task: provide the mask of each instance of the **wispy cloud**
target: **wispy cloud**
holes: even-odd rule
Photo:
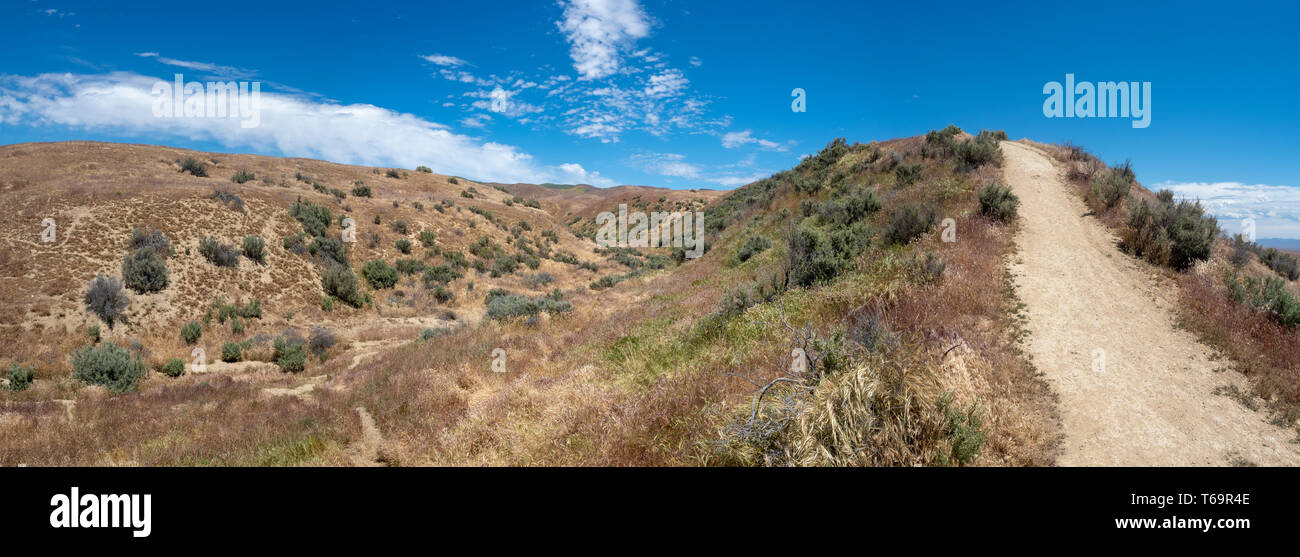
[[[439,54],[430,54],[428,55],[422,55],[419,57],[438,66],[456,67],[466,65],[466,61],[457,57]]]
[[[302,96],[262,92],[260,127],[243,129],[239,119],[213,118],[159,118],[154,116],[152,87],[160,80],[128,71],[103,74],[50,74],[0,77],[0,123],[7,125],[54,126],[101,131],[162,141],[173,139],[215,142],[227,148],[323,159],[342,163],[413,168],[424,164],[444,173],[502,182],[593,181],[591,172],[574,173],[580,167],[540,165],[530,155],[511,145],[481,141],[452,131],[445,125],[371,104],[339,104]]]
[[[1237,182],[1165,182],[1156,185],[1154,189],[1169,189],[1181,198],[1200,201],[1207,211],[1219,218],[1221,229],[1231,234],[1240,232],[1240,222],[1248,217],[1255,220],[1257,237],[1300,238],[1300,187],[1280,185],[1245,184]]]
[[[143,52],[134,54],[141,57],[154,59],[160,63],[168,65],[235,79],[248,79],[257,75],[256,71],[229,66],[220,65],[213,63],[180,60],[163,56],[156,52]]]
[[[753,136],[752,130],[746,130],[735,132],[728,132],[722,136],[722,146],[728,149],[732,149],[744,146],[750,144],[755,144],[765,149],[777,151],[785,151],[786,147],[779,143],[759,138]]]
[[[598,79],[611,75],[621,69],[623,53],[633,47],[636,40],[648,36],[650,29],[650,23],[643,9],[636,0],[568,0],[561,3],[564,7],[562,20],[558,21],[557,25],[570,45],[570,54],[576,69],[582,79]]]

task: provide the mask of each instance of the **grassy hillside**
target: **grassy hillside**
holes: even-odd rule
[[[795,168],[728,193],[628,191],[575,202],[558,189],[532,207],[514,201],[527,191],[494,188],[422,172],[351,167],[312,161],[197,153],[165,148],[90,144],[19,145],[2,148],[6,208],[22,223],[0,240],[4,265],[10,304],[3,361],[36,368],[36,381],[26,390],[0,395],[3,422],[30,433],[0,440],[0,464],[452,464],[1035,465],[1052,463],[1057,432],[1049,392],[1020,353],[1017,308],[1005,267],[1015,227],[1015,199],[999,189],[997,135],[972,136],[951,128],[925,136],[852,146],[839,139]],[[567,228],[623,201],[641,207],[705,207],[709,251],[700,258],[675,265],[661,255],[599,249]],[[85,284],[97,274],[120,275],[133,228],[158,229],[170,239],[169,285],[159,293],[132,294],[126,322],[110,329],[82,306]],[[300,199],[330,210],[330,234],[344,211],[362,225],[344,255],[359,279],[360,308],[326,295],[322,283],[332,251],[296,253],[281,242],[314,224],[317,210],[292,207]],[[69,353],[91,343],[91,325],[147,362],[146,378],[125,393],[86,385],[72,375]],[[161,374],[170,357],[189,358],[181,325],[198,319],[211,361],[231,342],[266,363],[211,364],[208,374]],[[240,257],[235,267],[217,267],[197,252],[206,234],[228,243],[261,234],[269,247],[265,265]],[[394,266],[400,258],[447,266],[462,275],[445,283],[414,273],[385,288],[385,272],[366,273],[366,262],[377,259]],[[312,354],[303,372],[283,372],[282,359],[296,328]],[[497,260],[535,252],[539,267],[494,275]],[[61,244],[38,246],[39,222],[49,214],[59,223]],[[187,156],[207,164],[207,179],[180,173]],[[318,352],[313,331],[326,327],[335,341]],[[253,298],[261,302],[261,319],[238,316]],[[242,200],[242,212],[212,194],[226,190]],[[434,248],[420,246],[418,232],[435,231]],[[229,181],[241,169],[256,176],[242,185]],[[350,191],[359,180],[374,196],[358,198]],[[403,237],[415,244],[408,256],[395,245]],[[434,295],[440,285],[454,296],[447,302]],[[619,276],[611,288],[595,279]]]

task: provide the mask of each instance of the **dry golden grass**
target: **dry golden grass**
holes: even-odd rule
[[[12,301],[8,321],[0,320],[1,360],[37,364],[38,382],[27,392],[0,394],[0,428],[26,433],[0,439],[0,464],[359,465],[356,447],[366,442],[356,408],[365,408],[383,439],[382,462],[405,465],[698,465],[736,463],[721,440],[728,424],[748,413],[755,388],[738,371],[764,382],[778,376],[791,339],[777,323],[783,315],[828,334],[867,311],[880,313],[903,342],[889,362],[859,361],[848,373],[819,386],[818,400],[865,419],[865,402],[880,394],[899,404],[884,418],[897,429],[853,431],[845,447],[871,442],[888,449],[863,459],[824,459],[828,432],[856,422],[805,413],[787,460],[799,464],[929,464],[946,438],[934,400],[946,391],[960,408],[978,405],[988,438],[974,465],[1042,465],[1052,463],[1057,432],[1050,394],[1017,350],[1014,301],[1005,281],[1013,228],[980,218],[974,189],[998,175],[991,167],[958,176],[948,161],[926,160],[923,182],[914,187],[897,187],[890,172],[857,167],[857,149],[835,171],[875,183],[886,207],[871,224],[881,228],[889,210],[905,202],[931,203],[956,220],[961,240],[950,245],[929,237],[905,248],[873,247],[839,282],[793,291],[731,319],[713,317],[725,291],[760,278],[784,260],[782,209],[797,215],[801,196],[783,190],[768,207],[751,206],[701,259],[627,280],[610,290],[588,291],[584,285],[611,270],[589,243],[566,233],[567,222],[620,203],[694,203],[718,199],[720,192],[669,192],[640,188],[612,192],[538,195],[544,210],[503,204],[511,195],[480,184],[417,172],[396,180],[367,168],[305,160],[201,153],[158,147],[70,143],[0,147],[0,166],[6,170],[0,202],[21,224],[0,236],[0,262],[6,270],[0,292]],[[212,365],[214,372],[173,379],[152,373],[135,392],[111,396],[68,377],[67,353],[86,342],[81,291],[95,272],[116,274],[132,226],[162,228],[178,252],[168,263],[173,285],[158,295],[132,297],[132,322],[104,337],[141,342],[153,364],[189,354],[177,331],[184,321],[201,317],[217,294],[230,301],[260,298],[265,317],[237,335],[227,327],[205,331],[202,343],[215,356],[223,342],[327,325],[341,338],[323,363],[314,357],[298,376],[282,374],[271,364]],[[346,204],[361,227],[350,257],[355,268],[370,258],[398,259],[389,222],[401,217],[416,230],[434,229],[442,248],[462,250],[483,233],[504,246],[509,233],[460,206],[486,207],[510,224],[527,218],[535,230],[559,231],[561,248],[605,267],[599,274],[544,259],[540,269],[556,276],[556,284],[530,290],[517,275],[495,278],[472,272],[454,283],[455,301],[436,305],[412,278],[377,294],[373,308],[320,310],[319,268],[279,247],[279,237],[299,230],[286,208],[298,196],[337,211]],[[536,294],[559,287],[576,308],[568,315],[502,324],[483,320],[483,295],[493,287]],[[201,235],[214,234],[231,243],[254,232],[265,236],[271,255],[265,268],[243,260],[237,269],[218,269],[199,259],[193,248]],[[356,179],[373,187],[375,199],[346,198],[342,203],[293,178],[297,171],[348,192]],[[942,282],[918,282],[909,260],[931,250],[948,263]],[[739,266],[728,257],[754,229],[772,236],[774,247]],[[60,244],[35,246],[40,220],[52,214],[60,224]],[[209,162],[209,179],[179,174],[174,160],[190,155]],[[241,215],[205,197],[216,187],[234,192],[246,201]],[[363,239],[376,214],[383,223],[383,240],[373,250]],[[911,138],[879,144],[913,157],[922,140]],[[508,374],[492,373],[492,351],[506,349]],[[258,175],[252,183],[232,184],[228,176],[243,168]],[[415,343],[421,329],[454,327],[450,333]],[[882,438],[892,432],[923,432],[916,443]],[[896,396],[873,388],[896,385],[906,369],[905,389]],[[444,214],[431,210],[443,198],[456,204]],[[459,196],[471,184],[480,193],[473,201]],[[72,419],[67,414],[62,399],[75,400]],[[263,345],[252,357],[270,359]]]

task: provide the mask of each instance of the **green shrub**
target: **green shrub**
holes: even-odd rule
[[[404,238],[400,238],[395,242],[395,246],[401,253],[406,254],[410,254],[412,246],[412,244],[409,239]]]
[[[388,169],[386,172],[386,176],[390,178],[400,179],[402,176],[400,172],[396,169]]]
[[[788,279],[793,285],[805,287],[830,280],[839,274],[846,264],[836,253],[827,236],[822,230],[805,225],[795,227],[787,241],[789,246],[787,263]]]
[[[400,274],[407,275],[413,275],[425,271],[428,266],[422,260],[406,258],[407,259],[398,259],[395,263],[395,267]]]
[[[181,172],[188,172],[194,176],[199,177],[207,177],[206,165],[193,157],[186,157],[181,163]]]
[[[1113,208],[1128,197],[1133,183],[1130,171],[1126,173],[1124,169],[1109,169],[1094,177],[1092,185],[1094,199],[1106,208]]]
[[[436,283],[441,284],[449,283],[460,278],[464,275],[454,267],[447,264],[440,264],[424,271],[423,278],[426,287]]]
[[[1298,267],[1297,260],[1294,256],[1280,251],[1274,248],[1267,248],[1257,250],[1261,262],[1281,276],[1293,281],[1300,279],[1300,267]]]
[[[922,165],[918,163],[900,165],[894,169],[897,184],[901,186],[909,186],[921,178],[922,170]]]
[[[362,275],[373,289],[381,289],[392,288],[397,282],[399,278],[398,271],[384,261],[379,259],[373,259],[365,264],[361,271]]]
[[[146,371],[146,366],[138,356],[112,342],[107,342],[102,344],[86,346],[74,352],[71,356],[74,378],[87,384],[104,386],[117,393],[132,390]]]
[[[892,244],[905,244],[929,231],[936,218],[936,211],[931,207],[921,208],[912,204],[906,204],[894,213],[884,234],[885,241]]]
[[[252,173],[244,170],[240,170],[232,175],[231,180],[233,182],[242,184],[251,180],[255,179],[255,175]]]
[[[422,165],[418,165],[415,170],[418,172],[428,173],[432,173],[432,171],[429,167]]]
[[[398,232],[400,234],[404,235],[408,233],[408,226],[407,222],[401,219],[399,219],[392,222],[391,225],[394,231]]]
[[[326,293],[354,307],[361,307],[363,300],[359,290],[357,277],[350,268],[340,264],[336,264],[328,268],[322,275],[322,285]]]
[[[1009,187],[1004,187],[994,182],[987,185],[978,191],[978,197],[982,214],[992,219],[1004,222],[1010,222],[1016,218],[1020,199],[1014,195]]]
[[[131,238],[128,245],[131,253],[143,248],[153,249],[159,257],[165,258],[170,256],[171,250],[170,240],[159,230],[151,230],[147,231],[140,228],[133,228],[131,234]]]
[[[959,170],[971,170],[990,163],[1000,165],[1002,161],[1000,148],[996,140],[982,134],[976,138],[962,142],[953,143],[953,154],[959,164]]]
[[[273,342],[274,353],[273,358],[277,365],[283,372],[296,373],[302,371],[305,367],[307,356],[307,352],[306,347],[302,341],[298,340],[294,340],[286,341],[283,337],[279,337]]]
[[[1266,277],[1262,280],[1246,275],[1240,282],[1235,276],[1229,276],[1224,278],[1231,298],[1237,302],[1267,313],[1271,319],[1284,326],[1294,327],[1300,323],[1300,300],[1288,290],[1284,281],[1276,277]]]
[[[742,263],[747,261],[755,255],[767,249],[771,246],[771,242],[765,237],[760,235],[753,235],[748,238],[738,251],[736,255],[737,260]]]
[[[264,239],[259,236],[246,236],[242,242],[242,251],[244,256],[260,264],[264,264],[266,254],[265,243]]]
[[[307,234],[314,237],[324,236],[333,219],[328,208],[299,200],[292,203],[290,209],[291,216],[300,223]]]
[[[89,337],[93,343],[98,343],[101,339],[101,331],[99,325],[92,325],[88,327],[87,332]]]
[[[348,266],[349,262],[346,252],[346,248],[340,239],[332,237],[315,237],[308,247],[307,251],[314,256],[318,256],[322,258],[322,264],[326,266],[337,264]]]
[[[262,307],[259,299],[254,298],[247,304],[238,310],[239,315],[247,319],[260,319],[262,316]]]
[[[1130,206],[1127,225],[1121,233],[1121,246],[1128,252],[1159,265],[1167,265],[1179,270],[1183,270],[1210,256],[1213,243],[1219,232],[1216,219],[1206,215],[1199,202],[1141,201]]]
[[[182,337],[186,344],[194,344],[202,337],[202,327],[199,321],[191,321],[183,326],[181,330]]]
[[[436,284],[432,290],[432,295],[438,303],[446,303],[452,300],[454,297],[453,293],[441,284]]]
[[[421,230],[418,235],[418,239],[425,248],[432,248],[436,247],[436,233],[431,230]]]
[[[7,376],[8,382],[7,389],[14,392],[26,390],[30,385],[34,377],[34,370],[30,367],[25,367],[13,362],[8,369]]]
[[[129,304],[129,297],[122,287],[121,283],[115,278],[99,275],[89,283],[84,299],[87,310],[95,314],[112,329],[116,321],[125,321],[124,311]]]
[[[170,358],[163,366],[161,370],[163,374],[173,378],[182,376],[185,372],[185,363],[179,358]]]
[[[238,265],[239,250],[232,245],[222,243],[212,236],[206,236],[200,240],[198,250],[205,259],[214,264],[221,267],[234,267]]]
[[[126,286],[137,293],[141,294],[163,291],[169,285],[168,271],[162,259],[157,255],[156,251],[150,248],[141,248],[124,258],[122,265],[122,272],[123,280]]]
[[[525,296],[506,294],[490,297],[487,306],[487,316],[498,321],[506,321],[521,317],[531,317],[543,312],[554,314],[566,313],[572,311],[572,306],[570,302],[564,300],[547,297],[530,298]]]
[[[243,347],[240,343],[232,342],[228,342],[222,345],[221,356],[223,362],[231,363],[240,361],[242,357],[242,351]]]
[[[882,204],[876,196],[874,190],[867,188],[859,188],[848,194],[834,198],[822,203],[816,203],[810,200],[806,201],[805,215],[817,214],[825,223],[841,226],[846,226],[872,215],[882,208]]]
[[[939,413],[944,416],[947,428],[945,432],[950,440],[950,445],[939,453],[938,463],[942,465],[966,465],[973,461],[979,454],[988,432],[983,426],[982,416],[974,402],[967,409],[953,408],[953,395],[949,392],[941,392],[936,401],[936,406]]]
[[[490,270],[490,276],[497,277],[513,274],[518,268],[519,262],[514,256],[503,256],[495,259]]]

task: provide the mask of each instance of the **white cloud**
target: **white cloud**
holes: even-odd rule
[[[695,67],[699,67],[703,65],[703,61],[698,57],[692,56],[689,60],[690,65]]]
[[[714,178],[710,180],[715,183],[727,187],[739,187],[766,178],[768,174],[754,174],[746,176],[726,176]]]
[[[566,0],[564,4],[563,19],[556,24],[564,34],[571,47],[570,54],[574,62],[574,66],[582,78],[590,80],[603,78],[619,71],[623,52],[631,48],[636,40],[648,36],[650,24],[646,14],[636,0]]]
[[[153,116],[153,86],[161,80],[127,71],[107,74],[50,74],[0,77],[0,121],[3,125],[60,126],[145,138],[152,142],[212,141],[226,148],[297,157],[318,158],[341,163],[412,168],[417,165],[428,165],[438,172],[500,182],[548,182],[570,175],[559,168],[538,165],[530,155],[511,145],[480,141],[414,115],[367,104],[342,104],[292,95],[261,92],[260,127],[243,129],[238,118],[162,118]]]
[[[1220,227],[1227,234],[1241,233],[1241,221],[1252,217],[1256,222],[1257,237],[1300,238],[1300,187],[1277,185],[1251,185],[1235,182],[1206,183],[1202,182],[1165,182],[1157,185],[1153,189],[1171,189],[1178,197],[1190,200],[1199,200],[1208,212],[1220,219]]]
[[[619,185],[616,181],[600,176],[599,172],[592,171],[588,171],[579,164],[575,163],[564,163],[557,167],[567,179],[561,181],[564,183],[583,183],[600,187],[609,187]]]
[[[731,149],[743,146],[751,143],[756,144],[763,148],[778,151],[786,151],[785,147],[778,143],[754,137],[751,130],[745,130],[737,132],[729,132],[723,135],[722,140],[722,144],[724,148]]]
[[[680,71],[673,69],[669,69],[650,77],[647,85],[644,89],[645,96],[652,98],[659,98],[675,96],[681,92],[689,82]]]
[[[466,61],[457,57],[439,54],[431,54],[427,55],[421,55],[420,58],[436,65],[450,67],[456,67],[466,65]]]
[[[700,177],[700,168],[693,164],[685,162],[685,155],[670,153],[647,153],[631,156],[629,163],[648,172],[665,176],[695,179]]]

